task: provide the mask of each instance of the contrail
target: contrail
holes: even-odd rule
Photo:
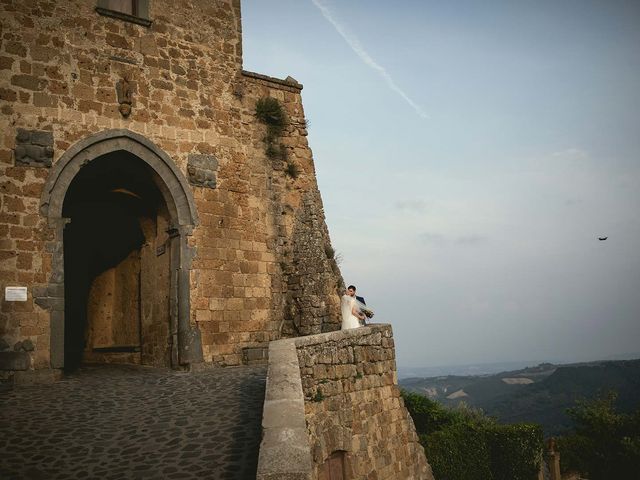
[[[372,58],[362,46],[357,38],[338,22],[334,19],[329,9],[319,0],[312,0],[313,4],[319,9],[327,21],[331,24],[363,62],[377,72],[385,81],[390,88],[404,99],[416,112],[421,118],[430,118],[423,109],[412,100],[408,96],[394,81],[387,71]]]

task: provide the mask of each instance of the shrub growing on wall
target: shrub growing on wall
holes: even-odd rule
[[[286,163],[285,172],[287,175],[294,179],[298,178],[299,172],[298,167],[294,162],[289,160],[288,156],[287,147],[279,141],[287,125],[287,116],[281,104],[277,99],[270,97],[265,97],[260,99],[256,103],[256,116],[258,120],[265,124],[267,128],[266,134],[264,138],[265,146],[265,154],[272,160],[279,160]]]
[[[267,126],[267,135],[265,140],[267,144],[274,142],[276,138],[280,136],[287,124],[286,115],[280,103],[277,99],[270,97],[260,98],[256,103],[256,117]]]

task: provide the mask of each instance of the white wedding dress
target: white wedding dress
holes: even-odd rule
[[[359,319],[352,313],[356,301],[355,298],[345,294],[341,299],[342,323],[341,329],[344,330],[349,329],[361,327]]]

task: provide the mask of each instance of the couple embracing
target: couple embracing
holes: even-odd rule
[[[354,285],[350,285],[347,289],[341,300],[342,322],[341,330],[356,328],[365,325],[366,318],[370,318],[373,316],[373,312],[366,308],[364,298],[356,296],[356,288]]]

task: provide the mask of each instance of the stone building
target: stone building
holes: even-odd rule
[[[3,293],[0,316],[0,364],[5,379],[19,372],[54,373],[83,361],[135,363],[179,368],[202,363],[234,365],[262,359],[269,341],[338,329],[340,274],[334,259],[317,184],[301,98],[302,85],[290,77],[280,80],[242,70],[240,0],[191,0],[183,3],[166,0],[1,0],[0,5],[0,171],[0,286]],[[259,101],[267,110],[256,116]]]
[[[392,328],[383,324],[339,333],[339,290],[343,284],[326,227],[301,98],[302,85],[291,77],[281,80],[242,70],[240,0],[0,0],[0,289],[0,380],[47,381],[83,362],[128,363],[178,368],[263,362],[270,347],[258,478],[324,478],[434,479],[411,420],[398,393]]]

